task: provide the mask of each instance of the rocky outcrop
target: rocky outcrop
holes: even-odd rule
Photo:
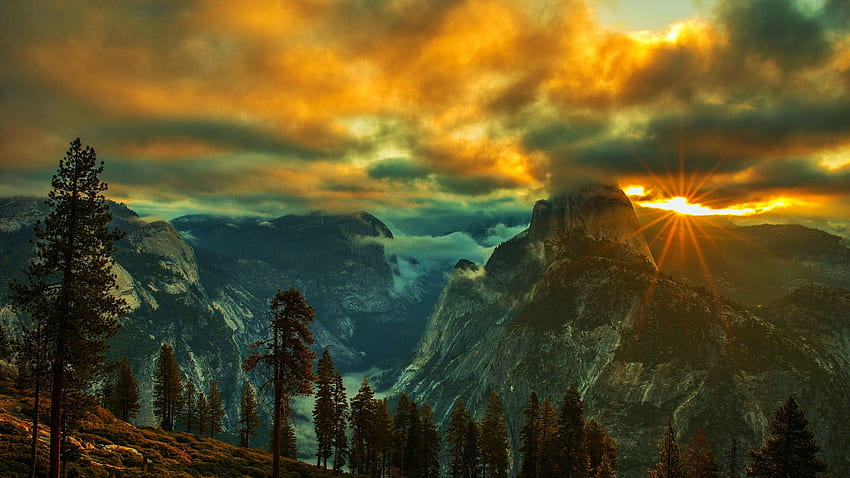
[[[542,241],[554,232],[561,232],[574,236],[585,236],[600,241],[608,241],[620,244],[654,265],[654,259],[649,247],[640,231],[640,226],[631,202],[625,194],[618,187],[596,184],[587,184],[569,193],[555,197],[549,200],[540,200],[535,204],[529,229],[530,239]]]

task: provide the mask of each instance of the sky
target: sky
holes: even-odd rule
[[[108,195],[141,213],[166,218],[195,213],[274,216],[316,210],[338,212],[366,210],[409,235],[435,235],[502,224],[510,229],[527,220],[534,201],[566,191],[578,182],[593,181],[645,188],[636,201],[652,202],[685,195],[712,209],[753,208],[761,222],[803,222],[844,234],[850,214],[850,3],[845,0],[717,0],[648,2],[620,0],[403,0],[171,1],[0,2],[0,196],[43,195],[69,142],[78,136],[104,159]]]

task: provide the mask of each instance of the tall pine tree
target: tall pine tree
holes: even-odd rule
[[[562,473],[567,478],[586,478],[588,474],[589,459],[584,440],[584,433],[585,419],[580,395],[576,387],[572,387],[566,392],[559,411],[557,440],[561,455]]]
[[[80,139],[72,142],[53,179],[47,202],[50,211],[45,219],[35,224],[36,256],[30,263],[24,283],[11,283],[13,305],[25,311],[35,322],[47,349],[51,373],[50,439],[50,478],[59,478],[61,470],[65,397],[83,396],[90,383],[103,362],[107,346],[105,339],[115,334],[119,326],[117,319],[127,312],[126,302],[114,293],[116,282],[111,260],[115,242],[123,236],[119,231],[109,229],[111,217],[104,194],[108,185],[99,179],[104,163],[97,164],[94,148],[82,146]]]
[[[685,466],[680,455],[680,449],[676,441],[674,432],[671,424],[668,424],[663,435],[662,441],[658,446],[659,460],[655,468],[647,470],[649,478],[684,478],[686,471]]]
[[[686,478],[720,478],[720,471],[706,438],[701,429],[697,428],[690,440],[688,448],[685,454],[685,460],[687,468]]]
[[[465,407],[462,399],[458,398],[455,403],[451,412],[448,427],[446,433],[446,441],[449,448],[450,458],[450,470],[452,478],[466,478],[465,463],[465,457],[467,454],[467,429],[471,418]]]
[[[726,455],[725,468],[726,470],[724,474],[725,478],[741,478],[742,462],[742,454],[738,444],[737,439],[732,438],[730,447]]]
[[[160,426],[163,430],[172,431],[183,405],[183,385],[180,371],[172,347],[168,344],[162,344],[155,371],[153,383],[154,407],[154,413],[160,420]]]
[[[481,457],[480,434],[480,429],[479,425],[474,418],[470,417],[470,419],[467,423],[464,448],[465,452],[462,458],[464,471],[464,478],[481,478]]]
[[[532,391],[530,395],[523,413],[524,423],[520,431],[520,445],[521,463],[519,473],[519,478],[537,478],[538,460],[540,445],[540,439],[539,435],[540,427],[540,407],[538,397],[535,391]]]
[[[334,420],[335,416],[333,390],[334,374],[335,370],[330,353],[326,347],[318,363],[316,386],[316,398],[313,411],[313,420],[317,443],[317,467],[327,468],[328,459],[333,455]]]
[[[118,373],[109,398],[109,409],[118,419],[128,422],[138,414],[141,409],[138,382],[135,377],[127,357],[123,357],[118,366]]]
[[[312,361],[316,356],[309,347],[314,341],[312,333],[308,327],[316,315],[313,307],[309,306],[299,290],[293,289],[285,291],[279,290],[269,303],[272,316],[270,324],[270,337],[255,343],[253,352],[244,360],[243,369],[254,370],[259,365],[264,365],[272,373],[267,383],[271,383],[274,391],[273,406],[272,438],[271,443],[273,461],[272,478],[280,478],[280,461],[284,422],[289,422],[290,418],[289,402],[292,397],[300,395],[308,395],[312,393],[312,382],[315,378]]]
[[[441,447],[440,438],[430,405],[426,401],[420,409],[420,420],[422,428],[422,470],[421,474],[422,478],[440,478],[440,449]]]
[[[760,449],[748,451],[752,462],[746,471],[749,476],[764,478],[815,478],[817,474],[826,470],[826,466],[817,456],[820,448],[815,441],[813,432],[809,428],[809,421],[793,396],[789,396],[785,402],[775,413],[770,425],[772,434]]]
[[[540,432],[539,430],[540,448],[538,454],[538,468],[537,473],[539,478],[551,478],[560,477],[560,459],[561,451],[558,440],[558,414],[553,404],[548,398],[544,398],[540,410]]]
[[[334,413],[331,442],[333,454],[333,470],[340,473],[346,462],[349,451],[348,446],[347,433],[349,414],[349,409],[346,391],[342,376],[339,371],[335,371],[332,389],[332,400]]]
[[[211,379],[210,384],[209,397],[207,402],[208,406],[208,426],[209,436],[213,438],[215,437],[215,433],[223,431],[222,422],[225,413],[224,410],[222,397],[215,381]]]
[[[490,391],[481,426],[481,453],[483,474],[484,478],[507,478],[508,470],[508,454],[509,450],[507,430],[506,428],[504,410],[499,399],[498,394],[494,391]]]
[[[239,429],[240,445],[247,448],[252,437],[256,435],[260,422],[258,415],[258,407],[254,390],[250,383],[246,379],[240,401],[240,414],[238,423],[242,426]]]
[[[193,425],[197,425],[195,419],[197,415],[197,392],[193,381],[190,377],[184,390],[184,396],[183,405],[181,413],[182,421],[186,427],[186,431],[190,433],[194,431]]]
[[[297,446],[296,431],[289,417],[281,425],[281,435],[279,439],[280,445],[281,455],[286,458],[293,459],[297,459]]]
[[[50,387],[50,364],[47,357],[49,353],[43,332],[43,324],[35,324],[33,328],[23,327],[22,336],[17,345],[16,360],[19,372],[18,379],[18,386],[22,389],[32,387],[34,400],[32,424],[30,438],[30,463],[29,478],[35,478],[38,466],[38,441],[40,426],[42,395],[42,391]]]
[[[373,459],[375,464],[371,473],[372,477],[386,478],[392,476],[390,463],[392,455],[393,447],[394,427],[392,414],[389,409],[387,399],[380,400],[376,399],[373,402],[374,417],[372,425],[369,430],[370,437],[369,444],[370,455],[373,455]]]
[[[368,379],[364,377],[361,387],[351,401],[351,414],[350,418],[352,433],[350,453],[352,469],[357,473],[366,474],[371,474],[374,464],[374,436],[372,432],[376,418],[376,404],[374,398],[374,392],[369,384]]]
[[[207,433],[209,420],[209,405],[205,394],[201,391],[198,395],[196,403],[196,413],[197,433],[202,436]]]
[[[393,455],[393,465],[401,471],[407,478],[413,478],[417,476],[419,471],[419,463],[422,453],[420,449],[421,443],[421,424],[419,420],[419,412],[415,403],[403,392],[400,397],[397,407],[397,411],[393,419],[394,446]]]
[[[589,458],[591,478],[598,478],[600,468],[602,467],[602,461],[607,459],[607,465],[611,470],[611,472],[616,472],[618,450],[612,438],[607,434],[606,430],[593,419],[585,424],[584,437]]]

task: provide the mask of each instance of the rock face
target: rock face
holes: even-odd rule
[[[297,287],[317,312],[313,328],[317,343],[316,349],[329,348],[337,366],[345,370],[359,370],[398,361],[407,355],[421,335],[429,308],[440,288],[430,284],[431,292],[420,297],[401,297],[392,295],[394,274],[398,267],[395,256],[385,254],[383,246],[367,239],[393,238],[391,231],[373,215],[362,212],[349,215],[312,214],[301,216],[292,215],[269,220],[251,218],[241,219],[205,216],[191,216],[174,219],[173,224],[192,245],[197,254],[206,289],[209,293],[214,307],[221,312],[236,335],[247,339],[258,336],[264,323],[269,300],[279,288]],[[391,323],[392,341],[387,335]]]
[[[171,343],[184,375],[205,391],[214,379],[221,389],[226,409],[225,428],[234,430],[243,380],[252,379],[258,387],[261,378],[248,376],[239,368],[250,344],[266,336],[268,302],[277,289],[297,287],[318,312],[313,327],[318,352],[329,346],[338,368],[359,370],[401,362],[420,337],[429,304],[428,293],[414,300],[392,296],[395,257],[385,255],[382,244],[361,241],[362,237],[393,237],[385,225],[369,214],[287,216],[271,220],[219,218],[199,216],[180,218],[172,222],[143,220],[124,206],[112,203],[113,223],[128,235],[118,242],[114,258],[120,292],[132,310],[111,342],[109,359],[127,356],[140,383],[143,406],[138,422],[154,424],[151,406],[153,369],[162,343]],[[0,199],[0,277],[4,284],[23,273],[33,252],[31,244],[33,224],[46,213],[42,200],[27,198]],[[0,320],[8,324],[19,319],[7,304],[8,288],[0,291]],[[438,281],[426,286],[436,290],[429,297],[435,297],[442,284]]]
[[[850,379],[846,350],[850,325],[839,304],[825,313],[821,303],[844,304],[846,292],[824,289],[784,299],[796,307],[781,303],[756,314],[727,300],[659,274],[638,231],[637,222],[624,206],[621,197],[606,188],[586,188],[564,197],[536,204],[530,229],[498,247],[483,268],[461,261],[440,296],[410,365],[403,370],[395,388],[432,405],[436,416],[444,421],[457,397],[480,415],[490,390],[497,390],[505,406],[516,466],[521,412],[531,391],[558,402],[570,385],[578,386],[584,398],[586,414],[605,425],[620,447],[620,476],[642,476],[655,459],[664,426],[670,421],[684,445],[698,426],[704,430],[717,455],[724,453],[733,437],[746,447],[755,447],[765,436],[772,413],[790,393],[805,405],[832,472],[840,476],[850,473],[850,457],[839,435],[848,431]],[[815,339],[802,317],[813,317],[819,331]]]
[[[534,206],[529,234],[532,240],[543,240],[551,234],[558,231],[574,236],[585,236],[600,241],[609,241],[622,245],[654,265],[654,258],[642,234],[639,233],[640,226],[631,202],[621,190],[613,186],[594,184],[587,184],[570,193],[547,200],[538,201]]]

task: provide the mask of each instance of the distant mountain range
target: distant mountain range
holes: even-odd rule
[[[140,383],[144,403],[151,403],[153,369],[162,343],[172,344],[184,374],[206,389],[210,380],[215,380],[222,391],[227,413],[225,428],[235,429],[239,398],[245,378],[252,378],[259,387],[261,379],[249,376],[239,368],[250,344],[266,336],[268,302],[277,289],[298,288],[317,312],[312,328],[316,340],[315,351],[330,348],[337,367],[344,371],[396,367],[407,359],[421,335],[428,313],[446,279],[444,270],[423,271],[413,293],[397,294],[393,286],[397,265],[396,257],[386,253],[380,242],[363,240],[374,237],[392,241],[392,232],[368,212],[346,215],[313,214],[272,219],[187,216],[170,222],[146,220],[126,207],[112,203],[113,225],[127,233],[114,256],[120,289],[132,310],[111,342],[110,359],[128,356]],[[42,200],[33,198],[0,199],[0,283],[0,320],[9,325],[18,319],[8,305],[9,290],[4,284],[23,273],[32,254],[33,224],[46,213]],[[154,424],[151,407],[145,406],[138,421]]]
[[[438,421],[444,420],[457,397],[480,414],[490,390],[498,391],[506,409],[515,465],[521,411],[531,390],[558,401],[570,385],[577,385],[584,396],[587,414],[606,426],[620,447],[621,476],[641,476],[653,462],[664,425],[671,421],[683,442],[700,426],[720,456],[733,438],[753,447],[765,437],[772,412],[791,393],[805,406],[834,476],[850,475],[850,450],[845,444],[850,422],[850,252],[841,238],[797,225],[738,227],[722,219],[690,218],[690,228],[673,229],[652,210],[634,209],[626,196],[616,188],[590,185],[536,204],[527,229],[497,247],[484,265],[459,258],[453,270],[427,269],[414,274],[416,284],[398,287],[403,267],[417,266],[416,257],[396,257],[388,246],[396,240],[388,227],[369,213],[288,215],[276,219],[188,216],[165,222],[141,218],[124,206],[112,204],[113,224],[128,233],[115,256],[121,293],[133,306],[110,350],[111,358],[129,357],[149,403],[154,362],[163,341],[172,344],[185,374],[199,384],[214,378],[222,389],[227,411],[226,426],[233,427],[244,373],[239,366],[249,344],[263,336],[269,299],[278,288],[297,287],[316,309],[316,350],[328,347],[342,370],[393,369],[398,372],[382,381],[432,405]],[[0,199],[0,282],[21,274],[32,254],[32,224],[46,212],[41,200],[30,198]],[[8,304],[6,287],[0,293],[0,320],[7,324],[18,320]],[[139,419],[153,424],[149,407]]]

